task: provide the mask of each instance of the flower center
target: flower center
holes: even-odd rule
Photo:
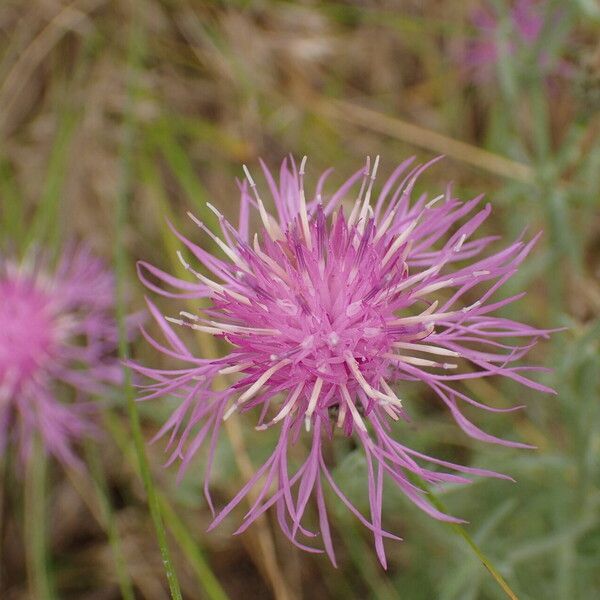
[[[31,279],[8,279],[0,280],[0,383],[6,383],[10,385],[18,385],[33,375],[47,359],[54,343],[56,326],[50,310],[48,297]]]
[[[344,384],[355,379],[348,368],[349,357],[359,364],[367,379],[379,380],[388,361],[381,356],[390,350],[392,341],[388,333],[387,321],[394,311],[385,295],[386,288],[406,277],[405,262],[383,261],[384,247],[373,244],[374,228],[370,227],[364,234],[348,228],[344,222],[329,247],[313,245],[309,250],[303,241],[299,230],[292,227],[287,233],[286,239],[273,249],[278,263],[287,269],[280,277],[268,280],[258,274],[245,280],[261,301],[264,310],[247,309],[245,321],[253,325],[268,326],[277,330],[277,335],[261,337],[262,350],[267,350],[271,361],[290,359],[295,367],[303,369],[308,380],[319,378],[334,384]],[[273,380],[287,377],[289,370],[284,368]]]

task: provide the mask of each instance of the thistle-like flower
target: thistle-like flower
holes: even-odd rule
[[[329,171],[320,178],[314,195],[307,200],[303,184],[305,159],[299,167],[284,160],[278,184],[263,164],[276,212],[270,215],[248,170],[241,188],[240,222],[236,228],[211,204],[220,224],[221,238],[190,214],[193,220],[222,256],[216,256],[175,232],[198,263],[193,265],[180,253],[179,258],[192,280],[181,280],[149,264],[139,263],[139,277],[148,288],[167,297],[189,300],[210,298],[210,308],[164,317],[150,301],[149,307],[165,337],[166,345],[144,333],[153,346],[180,364],[176,371],[133,366],[151,380],[144,399],[175,395],[180,403],[156,436],[169,435],[170,462],[180,460],[183,469],[204,443],[209,447],[204,491],[212,510],[208,481],[221,423],[235,412],[255,412],[258,431],[277,426],[280,435],[270,457],[214,520],[211,529],[220,523],[255,485],[258,490],[239,533],[273,505],[284,534],[301,548],[318,552],[306,540],[318,534],[306,528],[303,517],[311,496],[315,501],[322,546],[335,563],[324,492],[327,485],[373,534],[378,557],[385,566],[383,539],[396,537],[382,528],[382,495],[384,475],[390,478],[411,501],[436,519],[458,521],[434,508],[417,482],[469,482],[468,475],[507,477],[494,472],[455,464],[423,454],[404,445],[390,423],[409,419],[403,400],[403,382],[421,382],[436,394],[462,430],[475,439],[518,447],[526,444],[499,439],[480,430],[462,414],[461,404],[496,412],[507,410],[481,404],[454,385],[461,380],[500,375],[542,392],[552,390],[526,377],[535,367],[513,366],[547,332],[492,314],[522,295],[492,301],[493,295],[517,270],[535,242],[518,240],[503,250],[481,257],[496,237],[471,238],[490,213],[490,205],[477,209],[481,196],[464,203],[455,198],[449,185],[442,195],[410,200],[417,178],[434,161],[411,169],[413,158],[397,167],[374,199],[378,160],[356,173],[332,194],[325,197],[323,190]],[[324,448],[335,435],[353,437],[365,453],[370,519],[360,513],[334,479]],[[230,352],[218,360],[198,357],[185,346],[176,331],[181,326],[222,338],[230,347]],[[287,455],[300,438],[310,440],[303,464],[292,469]],[[250,234],[250,213],[254,209],[262,222],[257,234]],[[216,378],[236,377],[228,387],[212,386]]]
[[[18,263],[0,255],[0,453],[4,451],[8,443],[14,442],[24,461],[30,453],[34,436],[39,435],[45,449],[63,462],[72,465],[78,463],[71,444],[94,431],[90,413],[94,408],[88,396],[106,391],[106,384],[119,382],[121,367],[112,354],[117,344],[117,332],[114,317],[113,277],[100,260],[94,257],[85,247],[66,250],[55,268],[49,268],[49,261],[41,256]]]
[[[565,74],[569,71],[566,63],[551,64],[547,51],[539,45],[540,38],[548,18],[556,19],[560,16],[556,10],[549,16],[548,4],[537,0],[515,0],[509,12],[507,26],[505,31],[506,39],[502,40],[502,21],[493,3],[485,3],[473,12],[471,20],[478,36],[468,46],[466,56],[466,64],[475,79],[480,82],[492,78],[495,67],[499,62],[503,55],[517,56],[520,63],[526,63],[526,69],[532,61],[543,71],[547,73],[553,69],[558,74]]]

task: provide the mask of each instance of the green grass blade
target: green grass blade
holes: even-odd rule
[[[213,572],[204,554],[190,533],[189,529],[180,518],[166,495],[158,491],[161,508],[166,519],[167,526],[183,552],[210,600],[228,600],[229,597]],[[131,441],[124,427],[113,415],[107,414],[105,418],[105,425],[113,437],[121,452],[132,465],[135,463],[135,454],[132,450]]]
[[[5,237],[10,243],[19,244],[22,239],[24,224],[24,204],[15,178],[15,174],[8,160],[0,159],[0,206],[2,209],[0,212],[0,229]]]
[[[135,600],[135,596],[131,579],[128,572],[125,559],[123,553],[116,520],[109,498],[106,480],[102,467],[97,448],[93,443],[88,441],[85,446],[86,462],[90,470],[90,474],[95,486],[96,494],[99,505],[102,512],[102,516],[112,551],[116,569],[120,592],[123,600]]]
[[[146,132],[151,142],[165,159],[182,190],[186,199],[192,202],[198,217],[212,230],[217,230],[219,225],[218,220],[214,213],[206,207],[206,203],[209,199],[209,194],[200,181],[195,171],[192,162],[181,145],[177,140],[168,122],[164,120]]]
[[[496,581],[507,597],[513,600],[518,600],[518,598],[509,585],[488,557],[483,552],[475,541],[463,526],[457,523],[447,523],[447,526],[466,542],[475,555]],[[433,493],[427,483],[415,474],[407,473],[410,479],[415,483],[423,488],[427,492],[429,500],[433,506],[442,512],[448,514],[448,511],[441,500]]]
[[[124,242],[124,231],[128,213],[128,202],[132,177],[132,158],[135,135],[135,124],[133,108],[135,98],[137,70],[141,61],[143,44],[137,4],[132,29],[128,57],[128,69],[129,73],[127,103],[125,115],[125,136],[121,151],[121,180],[117,200],[116,225],[115,263],[117,279],[117,316],[119,331],[119,356],[124,361],[128,360],[129,354],[126,327],[126,318],[125,283],[128,277],[128,260]],[[124,380],[123,391],[125,395],[134,444],[137,456],[139,469],[143,480],[150,512],[153,521],[172,600],[182,600],[178,579],[172,562],[159,502],[148,460],[146,455],[139,414],[137,407],[129,368],[124,367]]]
[[[170,530],[173,536],[186,556],[199,581],[202,583],[207,595],[210,600],[228,600],[228,596],[210,567],[202,550],[190,534],[186,524],[181,520],[172,506],[167,500],[166,496],[160,494],[160,500],[161,506]]]
[[[48,518],[46,512],[46,503],[47,499],[46,488],[47,455],[36,435],[26,468],[25,497],[24,511],[27,563],[31,594],[32,599],[49,600],[55,598],[48,570],[47,533]]]
[[[62,220],[57,218],[62,196],[62,188],[67,170],[66,168],[69,155],[70,144],[78,119],[77,115],[71,112],[66,112],[60,120],[57,134],[49,160],[43,192],[36,211],[25,238],[25,248],[29,247],[32,243],[47,242],[51,244],[57,242],[62,236],[58,225]]]

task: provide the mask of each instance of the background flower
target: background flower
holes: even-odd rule
[[[475,29],[475,38],[467,45],[466,56],[466,65],[477,83],[481,83],[494,77],[499,63],[510,64],[509,56],[512,56],[517,67],[525,73],[532,67],[532,63],[537,66],[540,72],[548,75],[567,74],[570,70],[566,62],[554,56],[541,41],[541,34],[548,23],[558,24],[562,15],[559,9],[552,6],[549,2],[537,0],[515,0],[511,5],[505,22],[495,5],[490,1],[474,8],[471,17],[472,24]]]
[[[67,248],[54,268],[48,258],[40,254],[19,263],[0,255],[0,449],[5,452],[7,444],[14,442],[25,460],[31,452],[33,437],[39,434],[45,449],[67,464],[78,462],[71,445],[94,431],[90,415],[94,408],[90,397],[107,391],[106,385],[119,383],[121,369],[114,354],[117,342],[117,332],[114,317],[114,279],[104,264],[84,246]]]

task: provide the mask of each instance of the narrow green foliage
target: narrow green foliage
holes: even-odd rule
[[[95,487],[96,495],[102,514],[109,541],[111,547],[121,594],[123,600],[135,600],[135,596],[131,579],[128,572],[119,534],[118,525],[110,502],[105,475],[98,452],[98,448],[91,441],[87,441],[85,447],[86,462],[89,468]]]
[[[121,155],[122,172],[120,189],[117,200],[116,223],[115,265],[117,277],[117,317],[119,328],[119,355],[123,361],[129,360],[129,352],[125,319],[127,312],[125,297],[126,289],[125,283],[128,278],[127,255],[124,243],[124,230],[128,215],[128,200],[131,187],[132,159],[135,131],[135,125],[133,109],[135,97],[137,68],[141,61],[143,44],[139,20],[135,18],[131,35],[128,62],[129,81],[127,106],[125,116],[125,135]],[[138,461],[138,465],[144,484],[151,516],[154,524],[171,596],[173,600],[181,600],[182,596],[169,549],[159,502],[145,450],[144,440],[129,368],[124,367],[124,380],[123,389],[126,399],[130,423]]]
[[[198,542],[192,534],[189,527],[182,521],[174,507],[170,502],[168,496],[157,490],[158,499],[168,528],[176,541],[210,600],[227,600],[228,596],[222,587],[212,570]],[[129,463],[135,470],[136,464],[136,455],[127,432],[118,419],[111,415],[107,414],[104,421],[106,427],[110,432],[115,442]]]
[[[42,600],[52,600],[55,596],[50,578],[47,542],[48,525],[49,521],[46,509],[48,500],[46,483],[47,475],[47,457],[38,437],[35,436],[31,453],[27,460],[26,471],[25,499],[24,512],[24,527],[25,531],[28,575],[29,579],[31,597]]]
[[[6,239],[10,239],[13,244],[21,241],[24,229],[25,218],[24,211],[24,204],[15,175],[12,165],[5,159],[0,159],[0,206],[2,209],[0,212],[0,229]],[[16,248],[17,252],[22,249]]]
[[[68,110],[59,121],[56,137],[50,156],[45,176],[45,184],[31,224],[28,228],[25,238],[25,249],[33,243],[38,244],[45,242],[53,246],[63,237],[61,227],[64,222],[60,215],[63,185],[67,171],[66,167],[68,162],[71,139],[75,130],[78,119],[77,115]]]
[[[485,555],[476,542],[463,526],[457,523],[448,523],[447,526],[456,534],[463,539],[476,556],[496,581],[507,597],[513,600],[518,600],[517,596],[512,590],[509,585],[489,558]],[[413,474],[407,472],[407,476],[415,483],[427,492],[428,498],[433,506],[443,513],[447,513],[448,511],[443,502],[431,490],[425,481]]]
[[[206,203],[209,199],[209,195],[202,184],[187,153],[177,140],[167,120],[162,120],[147,132],[154,145],[165,159],[171,171],[182,190],[187,201],[191,202],[198,216],[211,229],[218,227],[218,220],[213,212],[206,207]]]

